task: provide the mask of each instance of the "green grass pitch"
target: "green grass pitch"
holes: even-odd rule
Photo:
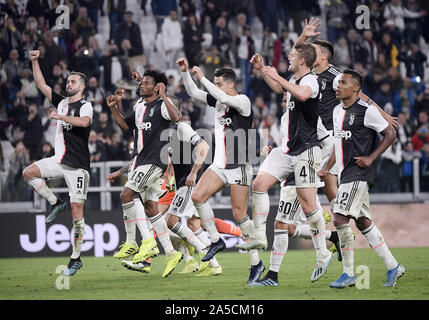
[[[355,251],[355,266],[364,265],[369,266],[370,278],[370,289],[345,288],[340,290],[328,288],[329,283],[337,278],[342,273],[342,264],[335,259],[322,279],[313,283],[309,279],[314,266],[315,255],[314,251],[288,251],[284,259],[279,275],[280,287],[250,288],[246,284],[249,273],[249,258],[248,254],[232,253],[218,253],[217,258],[223,269],[223,275],[211,277],[195,277],[195,274],[185,275],[177,274],[184,266],[183,261],[167,279],[161,279],[165,259],[163,255],[153,259],[152,270],[149,275],[127,270],[113,257],[98,258],[90,257],[82,257],[84,266],[75,276],[70,278],[70,288],[59,290],[56,286],[57,277],[61,275],[56,273],[57,266],[67,264],[69,258],[40,258],[0,259],[0,300],[29,299],[59,299],[63,300],[84,299],[92,299],[197,300],[259,300],[263,299],[272,300],[300,299],[304,300],[323,299],[387,299],[392,300],[429,299],[429,248],[402,248],[391,250],[398,261],[406,267],[406,273],[398,282],[395,288],[383,288],[386,270],[382,262],[371,249],[360,249]],[[262,252],[261,257],[268,268],[269,252]]]

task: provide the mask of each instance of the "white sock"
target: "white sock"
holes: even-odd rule
[[[177,234],[182,239],[192,245],[196,249],[197,253],[202,253],[204,250],[206,246],[196,237],[189,227],[185,224],[182,224],[180,221],[175,224],[171,230],[173,232]]]
[[[31,186],[35,191],[37,193],[44,198],[47,199],[50,204],[53,205],[57,202],[57,198],[47,186],[44,180],[40,178],[36,177],[26,180],[25,180],[27,184]]]
[[[76,259],[80,257],[81,249],[83,244],[84,232],[85,223],[84,218],[82,218],[75,221],[73,221],[74,230],[73,241],[73,251],[71,257],[72,259]]]
[[[255,238],[255,229],[253,224],[250,220],[249,216],[246,216],[246,217],[239,221],[237,223],[242,233],[244,241],[245,240],[254,240]],[[251,265],[256,265],[260,262],[259,254],[256,248],[251,250],[249,250],[250,260]]]
[[[183,243],[182,241],[174,240],[172,238],[172,242],[176,249],[178,251],[182,253],[183,257],[185,262],[187,262],[193,259],[193,257],[191,257],[187,248]],[[178,245],[174,245],[175,243]]]
[[[367,240],[369,244],[374,250],[378,256],[382,259],[386,266],[388,270],[393,269],[397,267],[398,263],[387,246],[381,233],[373,222],[368,229],[361,231]]]
[[[269,270],[273,271],[278,273],[283,259],[285,254],[286,254],[288,247],[288,230],[279,229],[275,229],[274,232],[274,240],[272,250],[270,256],[270,266]]]
[[[157,237],[167,255],[170,255],[175,251],[171,242],[170,237],[168,231],[169,230],[166,222],[162,214],[158,212],[158,214],[154,216],[149,218],[151,223],[152,224],[157,235]]]
[[[300,225],[296,225],[296,227],[295,231],[292,236],[294,238],[300,238],[307,239],[311,239],[311,229],[309,225],[307,224],[298,224]]]
[[[253,221],[255,230],[256,240],[266,241],[266,223],[269,213],[270,205],[268,192],[262,192],[252,191],[252,211]]]
[[[207,247],[208,247],[212,244],[211,243],[207,235],[201,227],[200,229],[195,232],[194,233],[197,238]],[[215,256],[209,262],[209,266],[212,268],[217,268],[220,266]]]
[[[325,232],[326,230],[325,221],[323,217],[322,212],[318,207],[316,209],[307,215],[306,214],[307,221],[311,229],[311,236],[315,250],[316,250],[316,255],[317,261],[323,260],[328,257],[330,253],[327,249],[326,244]]]
[[[198,204],[194,204],[194,205],[197,210],[201,220],[201,222],[210,236],[211,242],[215,243],[219,240],[220,236],[215,224],[213,211],[209,203],[206,202]]]
[[[134,202],[130,202],[128,203],[122,204],[124,223],[125,228],[126,232],[126,243],[133,245],[137,245],[135,240],[136,236],[136,208]]]
[[[354,238],[352,230],[350,224],[345,224],[338,227],[337,228],[338,235],[340,240],[341,250],[343,261],[343,272],[350,276],[354,276]]]
[[[136,210],[136,223],[141,235],[142,239],[145,240],[153,237],[153,233],[149,231],[148,225],[150,224],[149,220],[145,213],[143,204],[142,203],[139,199],[134,199],[134,202]]]

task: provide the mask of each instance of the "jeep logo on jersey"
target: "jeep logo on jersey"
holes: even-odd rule
[[[60,124],[66,131],[70,131],[73,127],[72,125],[62,120],[61,119]]]
[[[294,110],[295,106],[295,102],[294,101],[290,101],[286,103],[286,107],[290,110],[292,110],[290,111]]]
[[[352,135],[351,131],[347,130],[337,130],[335,133],[335,137],[338,138],[345,138],[345,140],[346,140],[350,139]]]
[[[221,125],[225,125],[228,126],[232,123],[232,119],[231,118],[227,118],[219,117],[218,120]]]
[[[152,123],[150,122],[145,122],[141,123],[141,128],[138,129],[146,130],[150,130],[152,125]]]

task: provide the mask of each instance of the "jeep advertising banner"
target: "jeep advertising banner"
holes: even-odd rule
[[[66,209],[53,224],[45,225],[45,219],[46,215],[42,213],[0,213],[0,258],[15,257],[69,256],[72,250],[71,240],[73,236],[70,210]],[[92,211],[85,211],[85,232],[82,255],[100,257],[113,255],[119,246],[125,239],[125,233],[122,214],[121,210],[113,211]],[[225,220],[235,225],[231,210],[224,209],[215,211],[215,217]],[[222,235],[227,245],[228,250],[237,250],[233,247],[243,240],[234,236]],[[273,223],[275,214],[271,214],[267,223],[268,229],[269,248],[271,248],[273,236]],[[139,244],[141,238],[137,227],[137,241]],[[295,244],[291,243],[290,248]],[[159,246],[161,251],[163,247]]]

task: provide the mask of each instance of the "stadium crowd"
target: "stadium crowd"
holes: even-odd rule
[[[184,54],[192,65],[202,65],[208,78],[212,80],[215,68],[228,64],[239,71],[240,89],[251,98],[255,115],[254,128],[269,129],[268,144],[279,145],[279,122],[284,110],[283,95],[275,95],[252,67],[249,60],[253,53],[258,52],[264,57],[265,63],[276,67],[281,76],[287,77],[288,54],[302,29],[304,19],[313,16],[322,17],[322,37],[334,44],[335,54],[332,63],[341,69],[354,68],[365,77],[364,92],[388,113],[398,118],[398,141],[383,154],[378,164],[384,170],[375,192],[409,192],[413,190],[413,159],[420,158],[421,191],[429,191],[429,88],[428,84],[429,2],[421,0],[391,0],[381,1],[327,0],[278,1],[268,0],[156,0],[126,1],[104,0],[0,0],[0,169],[1,199],[18,200],[20,188],[25,188],[21,175],[22,169],[33,161],[53,155],[56,122],[49,119],[49,103],[38,90],[34,81],[28,54],[30,50],[40,50],[39,62],[46,81],[56,93],[64,93],[66,79],[72,70],[85,73],[89,80],[85,98],[93,103],[94,119],[89,140],[91,162],[121,160],[128,160],[128,146],[132,139],[122,133],[112,120],[105,99],[118,87],[125,87],[124,110],[130,110],[136,98],[136,83],[131,80],[131,71],[158,68],[167,72],[169,79],[168,94],[180,98],[184,119],[191,121],[194,128],[212,128],[210,110],[189,99],[174,61]],[[370,10],[370,29],[356,30],[356,6],[366,4]],[[55,11],[59,5],[67,5],[69,13],[69,28],[59,28],[58,23],[63,11]]]

